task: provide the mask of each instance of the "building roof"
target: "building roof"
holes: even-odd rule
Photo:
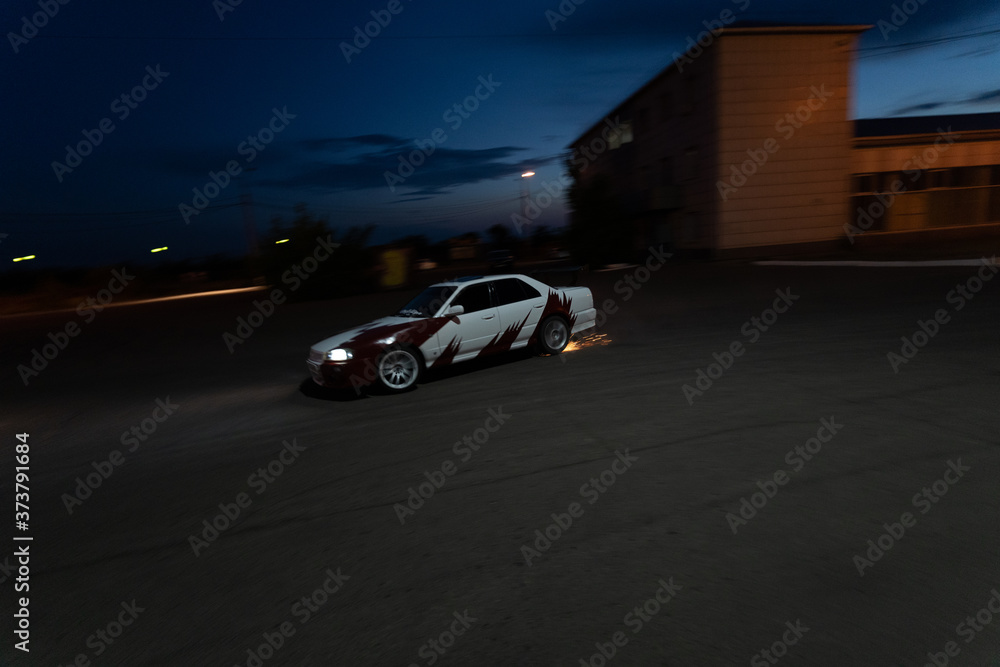
[[[913,135],[934,135],[944,130],[955,132],[976,132],[1000,130],[1000,113],[968,114],[855,119],[855,138],[890,137]]]
[[[864,32],[873,27],[871,24],[815,24],[807,23],[799,24],[783,22],[743,21],[737,21],[721,30],[721,34],[774,34],[778,33],[795,34],[855,34]]]
[[[789,34],[809,34],[828,33],[857,34],[870,29],[872,25],[797,24],[742,21],[737,21],[715,32],[716,37],[731,35],[764,35],[780,33]],[[615,106],[598,121],[590,126],[566,147],[573,148],[594,130],[602,125],[605,118],[609,117],[645,90],[677,68],[676,59],[635,91]]]

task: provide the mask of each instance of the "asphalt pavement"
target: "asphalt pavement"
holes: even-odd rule
[[[0,494],[8,513],[0,552],[4,665],[308,665],[1000,665],[1000,438],[998,434],[1000,279],[989,266],[887,268],[669,264],[655,271],[632,268],[583,276],[601,310],[602,325],[571,352],[551,357],[520,353],[431,373],[412,393],[332,394],[311,386],[304,358],[312,342],[395,310],[410,297],[406,291],[326,301],[280,304],[237,346],[224,339],[267,293],[245,293],[106,308],[89,319],[75,311],[1,318]],[[30,526],[21,532],[13,524],[17,434],[28,433]],[[29,597],[29,654],[15,648],[20,597]],[[19,591],[17,550],[28,546],[28,591]]]

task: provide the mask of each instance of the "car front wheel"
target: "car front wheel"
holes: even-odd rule
[[[377,379],[381,387],[393,392],[399,392],[407,390],[415,386],[421,372],[421,363],[414,352],[405,348],[395,348],[386,351],[380,356],[377,366]]]
[[[542,322],[540,329],[539,344],[543,352],[550,354],[557,354],[561,353],[568,343],[570,335],[568,326],[565,320],[558,316],[551,316]]]

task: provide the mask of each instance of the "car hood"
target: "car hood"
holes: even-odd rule
[[[392,344],[399,338],[419,347],[438,331],[448,320],[448,318],[414,318],[395,316],[387,316],[364,325],[343,331],[319,342],[312,346],[312,351],[324,354],[329,350],[344,347],[350,349],[356,353],[379,349]]]

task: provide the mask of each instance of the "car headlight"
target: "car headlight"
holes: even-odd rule
[[[353,358],[352,352],[348,350],[340,348],[336,348],[328,351],[325,356],[326,360],[331,361],[346,361]]]

